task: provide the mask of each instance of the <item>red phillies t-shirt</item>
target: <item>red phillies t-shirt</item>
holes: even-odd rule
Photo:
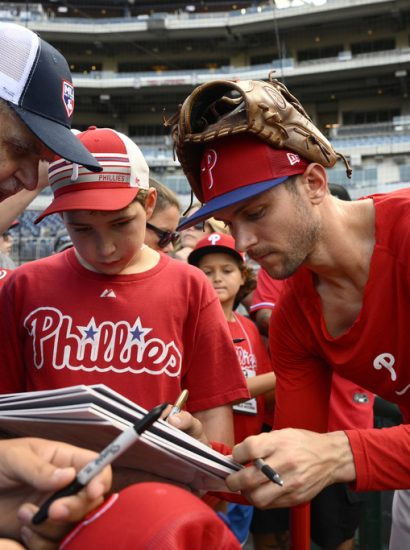
[[[354,383],[341,377],[338,373],[333,373],[330,399],[328,425],[328,431],[336,431],[341,429],[356,428],[372,428],[374,423],[373,405],[374,401],[374,394],[368,391]],[[264,308],[273,310],[278,301],[283,290],[286,286],[286,281],[272,279],[263,267],[258,271],[257,287],[253,294],[253,311]]]
[[[302,268],[290,279],[272,318],[270,340],[277,378],[275,420],[277,428],[291,426],[326,432],[328,404],[332,370],[371,392],[399,405],[405,419],[408,423],[410,410],[410,348],[408,344],[410,323],[410,189],[404,189],[395,192],[373,196],[375,208],[375,243],[361,311],[350,329],[335,339],[328,333],[322,314],[320,298],[315,289],[310,271]],[[410,426],[403,425],[381,430],[347,430],[355,461],[357,477],[356,487],[360,490],[379,490],[410,487]]]
[[[73,249],[21,266],[10,275],[0,294],[0,346],[2,359],[0,365],[0,393],[48,389],[83,384],[103,383],[148,409],[163,401],[174,402],[183,387],[189,390],[188,409],[193,412],[214,408],[249,396],[219,301],[206,277],[200,270],[162,254],[157,265],[146,272],[129,275],[108,276],[87,270],[78,263]],[[230,363],[229,371],[224,367]]]
[[[228,322],[228,324],[232,339],[243,339],[243,341],[236,343],[235,347],[241,368],[246,378],[250,378],[254,376],[272,371],[269,358],[265,347],[257,328],[253,322],[247,318],[239,314],[235,314],[236,322]],[[250,435],[255,435],[261,432],[265,409],[264,396],[262,395],[236,405],[233,407],[234,413],[234,428],[235,442],[240,442]]]

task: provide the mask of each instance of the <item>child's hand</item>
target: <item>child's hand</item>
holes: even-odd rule
[[[182,412],[176,414],[169,418],[168,423],[183,431],[192,437],[196,439],[209,446],[210,445],[209,441],[204,432],[202,424],[199,420],[194,417],[189,413],[185,411],[180,411]]]

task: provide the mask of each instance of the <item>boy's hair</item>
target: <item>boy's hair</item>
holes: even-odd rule
[[[137,202],[145,209],[147,197],[148,197],[148,190],[144,189],[141,189],[138,193],[137,195],[132,202]]]
[[[150,175],[149,182],[150,187],[156,188],[157,194],[157,198],[154,213],[161,212],[166,209],[170,207],[176,207],[180,211],[181,207],[177,195],[173,191],[163,184],[151,176]]]

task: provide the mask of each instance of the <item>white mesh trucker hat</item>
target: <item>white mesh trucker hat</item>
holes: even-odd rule
[[[69,68],[66,60],[56,49],[28,29],[17,24],[0,22],[0,98],[6,101],[23,122],[47,147],[58,155],[70,161],[84,166],[93,171],[100,171],[101,167],[91,153],[87,150],[70,130],[74,106],[74,88]]]

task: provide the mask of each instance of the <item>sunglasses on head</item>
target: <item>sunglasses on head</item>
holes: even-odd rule
[[[175,231],[163,230],[147,222],[146,227],[154,232],[159,238],[158,245],[161,248],[165,248],[171,242],[174,246],[178,241],[180,236],[179,232]]]

